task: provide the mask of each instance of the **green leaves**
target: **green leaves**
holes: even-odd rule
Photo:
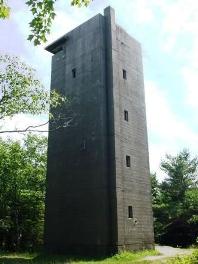
[[[7,5],[4,0],[0,0],[0,17],[1,19],[5,19],[9,18],[10,13],[10,9]]]
[[[47,40],[47,36],[50,32],[51,26],[54,19],[56,15],[55,8],[54,6],[57,0],[28,0],[25,4],[29,7],[31,14],[32,12],[33,17],[32,21],[29,23],[31,34],[30,33],[27,39],[30,41],[33,41],[34,45],[36,46],[46,42]],[[10,6],[9,8],[4,0],[0,0],[0,19],[5,19],[9,17],[10,11]],[[71,5],[80,7],[83,6],[88,6],[88,4],[92,1],[90,0],[72,0]]]
[[[186,190],[187,190],[195,185],[197,181],[198,158],[195,158],[191,159],[189,151],[185,150],[182,150],[178,155],[174,157],[170,155],[166,155],[166,159],[162,161],[161,165],[161,169],[166,173],[167,173],[168,177],[164,182],[164,187],[171,200],[174,202],[181,201],[183,201],[185,194]]]
[[[164,243],[169,245],[178,246],[176,245],[185,246],[194,243],[198,234],[198,210],[197,206],[198,202],[198,192],[197,177],[198,159],[197,157],[191,158],[190,151],[184,150],[175,156],[167,155],[161,163],[161,168],[167,175],[162,183],[158,182],[155,175],[152,175],[152,183],[153,205],[154,216],[155,236],[157,242]]]
[[[31,12],[32,12],[33,18],[31,22],[29,23],[30,25],[31,33],[27,39],[33,41],[35,46],[47,41],[47,40],[46,36],[50,29],[52,22],[52,21],[55,17],[54,6],[55,0],[31,1],[31,0],[26,2],[26,3],[29,7]]]
[[[16,114],[22,113],[27,114],[31,114],[35,115],[49,112],[49,106],[54,107],[58,106],[67,100],[55,91],[49,93],[37,78],[35,70],[28,66],[17,57],[6,55],[0,55],[0,119],[7,117],[11,117]]]
[[[42,44],[40,43],[45,43],[47,40],[47,34],[49,34],[52,23],[56,15],[54,8],[54,5],[57,0],[43,0],[41,1],[37,0],[31,1],[33,0],[30,0],[25,3],[29,6],[31,13],[32,11],[33,18],[31,22],[29,23],[30,25],[31,33],[28,38],[28,40],[33,41],[35,46]],[[83,6],[88,6],[91,0],[72,0],[71,5],[80,7]]]
[[[91,0],[72,0],[71,5],[80,7],[84,6],[88,6],[90,4]]]
[[[45,185],[47,140],[45,137],[37,136],[29,134],[25,139],[23,144],[16,141],[7,140],[7,141],[0,140],[0,235],[0,245],[1,249],[8,250],[31,249],[34,247],[39,246],[42,242],[43,230],[44,210]],[[13,240],[9,240],[11,236]]]

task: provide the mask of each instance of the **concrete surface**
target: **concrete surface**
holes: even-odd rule
[[[155,249],[162,255],[156,256],[150,256],[143,258],[146,260],[158,260],[168,258],[175,257],[179,255],[188,255],[192,254],[193,250],[191,249],[186,249],[176,248],[168,246],[156,246]]]
[[[75,116],[69,127],[59,129],[54,131],[52,122],[50,122],[48,153],[45,228],[45,249],[49,252],[77,254],[91,254],[95,256],[113,253],[123,249],[128,250],[139,250],[145,248],[153,248],[154,243],[153,232],[153,222],[151,202],[151,193],[145,105],[141,45],[116,24],[114,10],[110,6],[104,10],[104,15],[99,14],[68,33],[61,39],[47,47],[47,50],[53,53],[52,66],[51,89],[56,89],[71,99],[70,111]],[[67,117],[66,109],[60,109],[61,115]],[[126,157],[130,157],[130,167],[126,166]],[[124,111],[128,111],[128,120],[124,120]],[[133,209],[133,216],[129,217],[129,208]],[[74,77],[72,71],[76,72]],[[126,76],[122,76],[124,71]]]

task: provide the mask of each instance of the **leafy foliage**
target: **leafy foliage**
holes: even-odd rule
[[[33,41],[34,45],[36,46],[42,43],[47,41],[47,34],[49,34],[52,23],[56,15],[55,10],[55,4],[57,0],[28,0],[26,3],[28,6],[33,16],[33,17],[32,21],[28,24],[30,24],[31,33],[28,37],[28,40]],[[6,5],[4,0],[0,0],[0,18],[4,19],[8,17],[10,8]],[[71,5],[80,7],[83,6],[87,6],[91,1],[92,0],[72,0]]]
[[[156,175],[151,175],[153,202],[155,237],[156,241],[158,242],[175,246],[186,246],[196,242],[196,239],[198,235],[198,191],[197,178],[198,158],[191,158],[189,151],[185,150],[174,156],[167,155],[161,164],[161,169],[167,173],[167,177],[161,184],[157,180]]]
[[[9,8],[4,0],[0,0],[0,18],[5,19],[9,17],[10,13],[10,8]]]
[[[21,113],[27,113],[35,115],[37,114],[48,113],[49,109],[49,104],[52,107],[56,107],[66,101],[66,99],[59,95],[54,89],[51,93],[47,92],[41,83],[36,77],[35,70],[34,70],[28,66],[17,57],[6,55],[0,55],[0,120],[8,116],[11,117],[16,114]]]
[[[178,155],[174,157],[170,155],[166,155],[166,159],[161,163],[161,168],[166,174],[167,172],[168,177],[164,182],[163,187],[166,192],[168,197],[171,202],[183,202],[185,195],[186,190],[193,187],[196,184],[197,180],[197,172],[198,160],[197,158],[191,159],[190,157],[190,153],[186,150],[181,151]]]
[[[37,136],[29,134],[26,138],[23,145],[19,142],[10,140],[6,141],[0,140],[0,248],[6,250],[18,250],[23,248],[28,249],[38,246],[42,243],[44,212],[45,181],[46,167],[46,156],[47,140],[45,137]]]
[[[45,42],[47,41],[46,37],[46,33],[49,33],[52,22],[55,17],[54,6],[55,1],[53,0],[46,0],[40,1],[30,0],[25,3],[30,7],[30,9],[33,15],[33,19],[30,23],[31,33],[33,34],[29,35],[28,40],[33,40],[35,46],[40,44],[41,42]]]
[[[71,3],[71,5],[80,7],[83,6],[88,6],[91,1],[92,0],[72,0]]]

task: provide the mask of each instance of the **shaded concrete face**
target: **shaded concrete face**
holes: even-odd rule
[[[106,8],[103,16],[100,14],[78,27],[51,45],[46,50],[53,52],[51,85],[52,89],[56,88],[63,94],[71,98],[69,113],[74,117],[70,126],[49,133],[45,230],[45,250],[55,252],[101,255],[115,252],[121,249],[140,249],[153,247],[153,229],[151,203],[147,138],[144,95],[143,76],[140,45],[115,23],[114,9]],[[68,115],[66,109],[59,109],[60,113]],[[128,116],[126,121],[126,111]],[[49,124],[52,129],[53,124]]]

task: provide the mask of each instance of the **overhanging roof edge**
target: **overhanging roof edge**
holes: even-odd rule
[[[63,36],[50,44],[44,48],[46,49],[44,50],[48,50],[46,51],[53,53],[51,54],[55,54],[57,52],[57,48],[59,47],[66,42],[67,39],[68,41],[68,36],[65,35]]]

